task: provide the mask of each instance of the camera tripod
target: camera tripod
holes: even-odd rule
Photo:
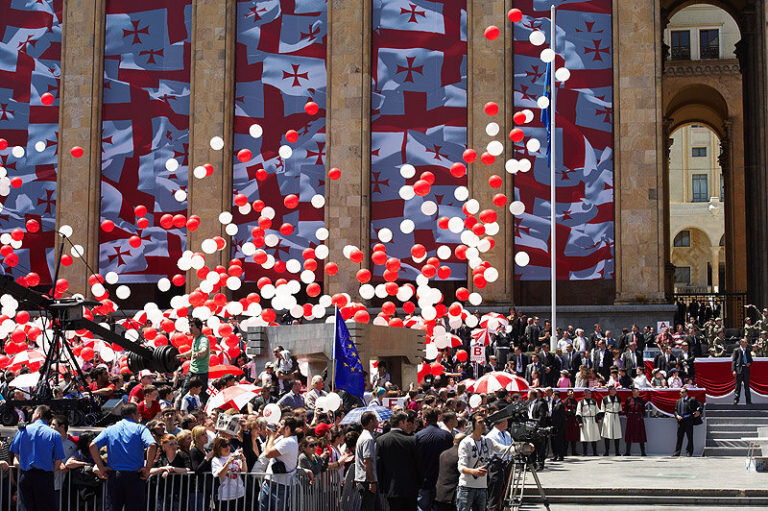
[[[547,510],[550,510],[549,500],[542,486],[534,464],[530,462],[527,455],[521,454],[517,454],[512,462],[513,466],[506,484],[504,495],[505,501],[505,505],[504,509],[511,509],[514,511],[519,511],[524,502],[525,480],[529,470],[537,486],[542,503]]]

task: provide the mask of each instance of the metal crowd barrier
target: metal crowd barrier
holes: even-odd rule
[[[147,478],[145,511],[341,511],[343,482],[337,471],[328,471],[315,475],[313,482],[304,471],[300,469],[293,473],[274,476],[263,473],[228,473],[225,479],[215,478],[211,473],[201,474],[189,473],[179,474],[153,475]],[[59,493],[59,511],[106,511],[105,482],[87,471],[79,469],[65,473]],[[17,491],[18,469],[12,468],[0,473],[0,511],[18,511]]]

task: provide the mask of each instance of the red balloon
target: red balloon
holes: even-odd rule
[[[141,239],[138,235],[134,235],[129,238],[129,245],[134,248],[138,248],[141,244]]]
[[[243,194],[239,193],[235,196],[234,201],[235,205],[241,207],[245,206],[248,202],[248,197]]]
[[[280,233],[285,236],[288,236],[292,234],[294,230],[293,226],[289,223],[286,222],[281,225],[279,229]]]
[[[299,199],[297,195],[293,194],[290,194],[285,197],[283,202],[286,207],[290,209],[293,209],[297,207],[299,203]]]
[[[309,101],[305,104],[304,108],[305,112],[309,115],[316,115],[319,110],[319,106],[315,103],[313,101]]]
[[[394,257],[391,257],[387,260],[386,265],[386,269],[390,271],[396,272],[400,270],[401,266],[401,263],[399,259]]]
[[[445,369],[444,368],[439,362],[433,362],[430,366],[431,374],[434,376],[439,376],[443,374]]]
[[[143,217],[147,214],[147,210],[146,206],[142,205],[139,205],[134,208],[134,212],[137,217]]]
[[[456,352],[456,357],[459,362],[464,362],[467,360],[468,356],[467,352],[465,350],[461,349]]]
[[[361,283],[366,283],[370,281],[371,277],[371,273],[369,270],[365,269],[359,269],[356,275],[357,280]]]
[[[328,173],[329,178],[332,180],[337,180],[341,177],[341,173],[340,169],[336,168],[331,168]]]
[[[319,295],[322,290],[321,286],[318,283],[314,282],[309,284],[306,288],[307,295],[311,297],[315,297]]]
[[[256,172],[256,176],[257,180],[261,181],[265,180],[268,176],[268,172],[264,169],[263,168],[259,168]]]
[[[115,226],[113,221],[106,219],[102,221],[101,225],[101,229],[105,232],[112,232]]]
[[[510,131],[510,136],[509,134],[510,139],[514,142],[519,142],[523,140],[524,134],[522,129],[519,128],[515,128]]]
[[[385,264],[387,260],[387,254],[383,251],[374,251],[371,257],[372,262],[376,265],[380,266]]]
[[[185,281],[185,276],[181,274],[177,274],[172,277],[171,281],[172,281],[173,285],[177,286],[181,286],[184,285]]]
[[[389,327],[398,328],[403,328],[404,326],[402,319],[398,318],[391,318],[393,319],[389,320],[388,325]]]
[[[435,180],[435,177],[433,173],[428,171],[424,171],[420,176],[420,179],[427,182],[430,186],[434,184]]]
[[[503,207],[506,205],[507,201],[507,196],[504,194],[499,193],[494,196],[493,201],[494,205],[498,207]]]
[[[94,350],[90,347],[85,347],[81,350],[80,355],[83,360],[89,361],[93,360],[94,356]]]
[[[461,301],[466,301],[469,297],[470,293],[468,289],[464,287],[460,287],[456,290],[455,295],[456,293],[456,298]]]
[[[471,163],[475,161],[477,157],[477,153],[475,150],[471,149],[466,149],[463,153],[462,157],[463,159],[466,163]]]
[[[513,120],[515,124],[520,125],[525,124],[526,120],[526,116],[525,113],[521,112],[516,112],[513,116]]]
[[[437,270],[434,266],[429,264],[426,264],[422,267],[421,272],[425,277],[430,278],[434,277],[437,271]]]
[[[364,256],[363,252],[356,248],[351,251],[350,252],[350,260],[355,263],[359,263],[363,261]]]
[[[481,157],[481,161],[485,164],[488,165],[492,165],[495,161],[495,156],[487,152],[484,152]]]
[[[26,227],[27,231],[31,233],[35,233],[39,231],[40,227],[40,224],[36,221],[38,220],[31,219],[26,222]]]
[[[50,106],[54,101],[54,97],[51,93],[47,92],[41,95],[41,102],[43,105]]]
[[[73,262],[73,258],[69,255],[68,254],[64,254],[63,256],[62,254],[61,261],[62,265],[69,267]]]
[[[186,224],[186,218],[183,214],[178,214],[173,216],[173,226],[177,228],[183,228]]]
[[[29,313],[26,311],[18,311],[15,317],[15,321],[19,324],[24,324],[28,322],[30,318]]]
[[[389,316],[395,315],[396,311],[396,306],[393,302],[389,301],[387,301],[382,304],[382,312]]]
[[[71,153],[74,158],[79,158],[83,156],[84,152],[83,148],[79,146],[75,146],[71,149]]]
[[[188,230],[194,232],[199,226],[201,222],[201,221],[200,217],[196,215],[192,215],[187,219],[186,226]]]
[[[429,194],[431,188],[428,182],[420,179],[415,182],[413,186],[414,192],[417,195],[423,197]]]
[[[16,241],[21,241],[24,237],[24,231],[18,228],[16,228],[12,230],[11,235],[12,239]]]
[[[68,289],[69,285],[68,281],[69,280],[61,278],[63,279],[58,279],[55,286],[55,290],[62,293],[66,291]]]
[[[450,171],[453,177],[460,178],[466,175],[466,169],[465,165],[459,162],[456,162],[451,166]]]
[[[242,149],[238,152],[237,156],[239,161],[245,163],[251,160],[252,158],[252,153],[250,150],[246,149]]]
[[[517,8],[513,8],[508,11],[508,18],[511,22],[516,23],[522,20],[523,15],[521,10]]]
[[[290,143],[295,143],[298,139],[298,133],[294,130],[291,129],[286,132],[285,137],[286,135],[286,140]]]
[[[338,272],[338,266],[336,263],[332,262],[328,262],[325,266],[325,272],[329,275],[336,275]]]
[[[501,187],[503,185],[503,181],[501,177],[495,174],[489,177],[489,185],[493,188],[497,189]]]
[[[493,103],[492,101],[485,104],[484,109],[485,113],[490,116],[494,116],[498,113],[499,109],[498,105],[494,102]]]
[[[445,266],[440,266],[437,271],[437,275],[439,279],[445,280],[449,278],[451,274],[451,270],[450,267],[443,265]]]
[[[482,274],[477,274],[473,276],[473,282],[475,286],[479,289],[484,289],[482,288],[486,287],[487,282],[486,280]]]
[[[449,218],[444,216],[438,219],[438,227],[443,230],[448,229],[449,223]]]
[[[404,312],[408,314],[412,314],[415,310],[415,305],[414,303],[409,301],[410,302],[406,302],[403,304],[403,308]]]
[[[28,287],[34,287],[40,284],[40,278],[38,274],[34,272],[30,272],[30,273],[26,275],[25,279]]]
[[[491,41],[496,40],[500,34],[500,32],[499,28],[493,25],[489,26],[485,29],[485,38]],[[494,115],[496,114],[491,114]]]
[[[484,223],[494,223],[497,219],[497,212],[491,209],[487,209],[480,212],[479,217],[480,221]]]
[[[423,258],[426,254],[426,249],[423,245],[419,244],[416,244],[411,247],[411,254],[414,259],[418,259]]]
[[[357,311],[354,315],[354,321],[358,323],[368,323],[370,320],[370,316],[368,312],[364,310],[359,310],[361,311]]]
[[[19,177],[15,177],[11,179],[10,183],[13,188],[17,189],[21,187],[23,183],[22,179]]]

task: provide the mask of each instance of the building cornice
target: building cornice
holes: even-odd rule
[[[739,60],[735,59],[713,59],[711,60],[699,60],[669,61],[665,62],[664,73],[667,76],[700,76],[723,75],[740,74]]]

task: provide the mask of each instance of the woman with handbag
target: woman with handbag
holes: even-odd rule
[[[218,478],[220,484],[218,490],[218,509],[222,511],[240,511],[244,509],[245,486],[241,474],[246,471],[246,462],[241,448],[232,453],[232,448],[228,440],[222,437],[217,437],[213,443],[213,452],[214,456],[211,461],[211,468],[214,478]]]

